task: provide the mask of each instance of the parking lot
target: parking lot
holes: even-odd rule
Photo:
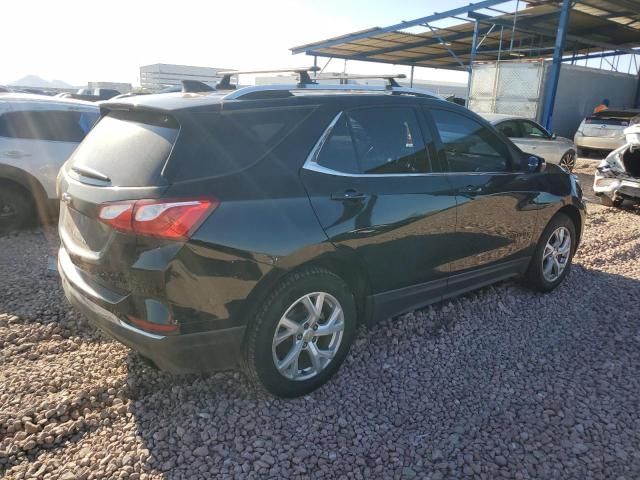
[[[47,258],[55,254],[58,240],[55,231],[35,230],[0,238],[0,268],[4,287],[0,294],[0,472],[10,479],[45,478],[336,478],[332,472],[344,472],[342,478],[493,478],[631,479],[640,478],[640,325],[637,318],[640,295],[640,210],[614,210],[591,203],[583,242],[568,280],[550,295],[535,294],[510,281],[360,331],[347,361],[331,383],[304,398],[281,400],[259,393],[238,373],[174,377],[145,365],[121,345],[102,336],[67,306],[56,275],[47,270]],[[580,161],[577,171],[586,183],[594,161]]]

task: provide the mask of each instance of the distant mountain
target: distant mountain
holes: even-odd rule
[[[43,88],[74,88],[73,86],[63,81],[59,80],[55,80],[49,81],[35,75],[27,75],[19,79],[9,83],[9,85],[26,86],[30,87]]]

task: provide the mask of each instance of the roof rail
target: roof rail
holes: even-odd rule
[[[246,74],[280,73],[295,73],[299,75],[298,82],[299,85],[311,85],[316,83],[309,77],[309,72],[315,72],[320,71],[320,68],[316,66],[310,67],[263,70],[241,71],[223,71],[217,72],[217,75],[222,75],[222,78],[216,86],[216,90],[234,90],[236,87],[230,83],[231,77],[235,75]]]
[[[279,93],[282,96],[292,96],[295,91],[308,94],[337,93],[382,93],[394,95],[407,95],[443,99],[436,94],[427,90],[411,88],[399,86],[378,86],[351,84],[341,85],[321,85],[314,83],[312,84],[304,84],[292,85],[282,84],[251,86],[241,88],[224,96],[222,100],[255,99],[264,99],[277,97]]]

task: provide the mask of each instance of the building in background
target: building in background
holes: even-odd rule
[[[158,91],[168,87],[181,86],[181,80],[195,80],[204,82],[213,85],[218,81],[217,72],[221,71],[230,70],[225,68],[203,67],[168,64],[154,64],[140,67],[140,84],[143,89],[154,91]]]
[[[118,91],[121,93],[129,93],[132,89],[131,83],[115,82],[88,82],[88,89],[94,89],[98,88],[103,89],[109,89]]]

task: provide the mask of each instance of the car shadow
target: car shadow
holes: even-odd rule
[[[405,466],[420,474],[446,465],[447,457],[455,462],[471,432],[480,433],[502,443],[518,442],[521,430],[530,431],[532,436],[544,435],[549,449],[565,449],[567,438],[550,430],[555,421],[579,422],[583,403],[588,401],[593,417],[585,421],[598,423],[598,414],[612,422],[633,405],[612,405],[607,396],[600,398],[593,393],[605,384],[607,389],[630,388],[625,377],[638,374],[638,327],[628,306],[639,298],[640,281],[577,265],[557,291],[545,295],[532,292],[514,282],[505,282],[360,330],[345,363],[330,383],[303,398],[284,400],[265,395],[237,372],[184,376],[174,376],[157,371],[132,354],[128,358],[129,411],[135,420],[137,433],[149,453],[142,470],[177,478],[195,464],[206,474],[276,476],[310,474],[316,467],[343,469],[348,463],[371,472],[399,472]],[[560,418],[549,423],[533,418],[542,412],[547,394],[559,388],[570,397]],[[448,473],[463,475],[461,467]],[[571,433],[581,438],[587,434]]]

